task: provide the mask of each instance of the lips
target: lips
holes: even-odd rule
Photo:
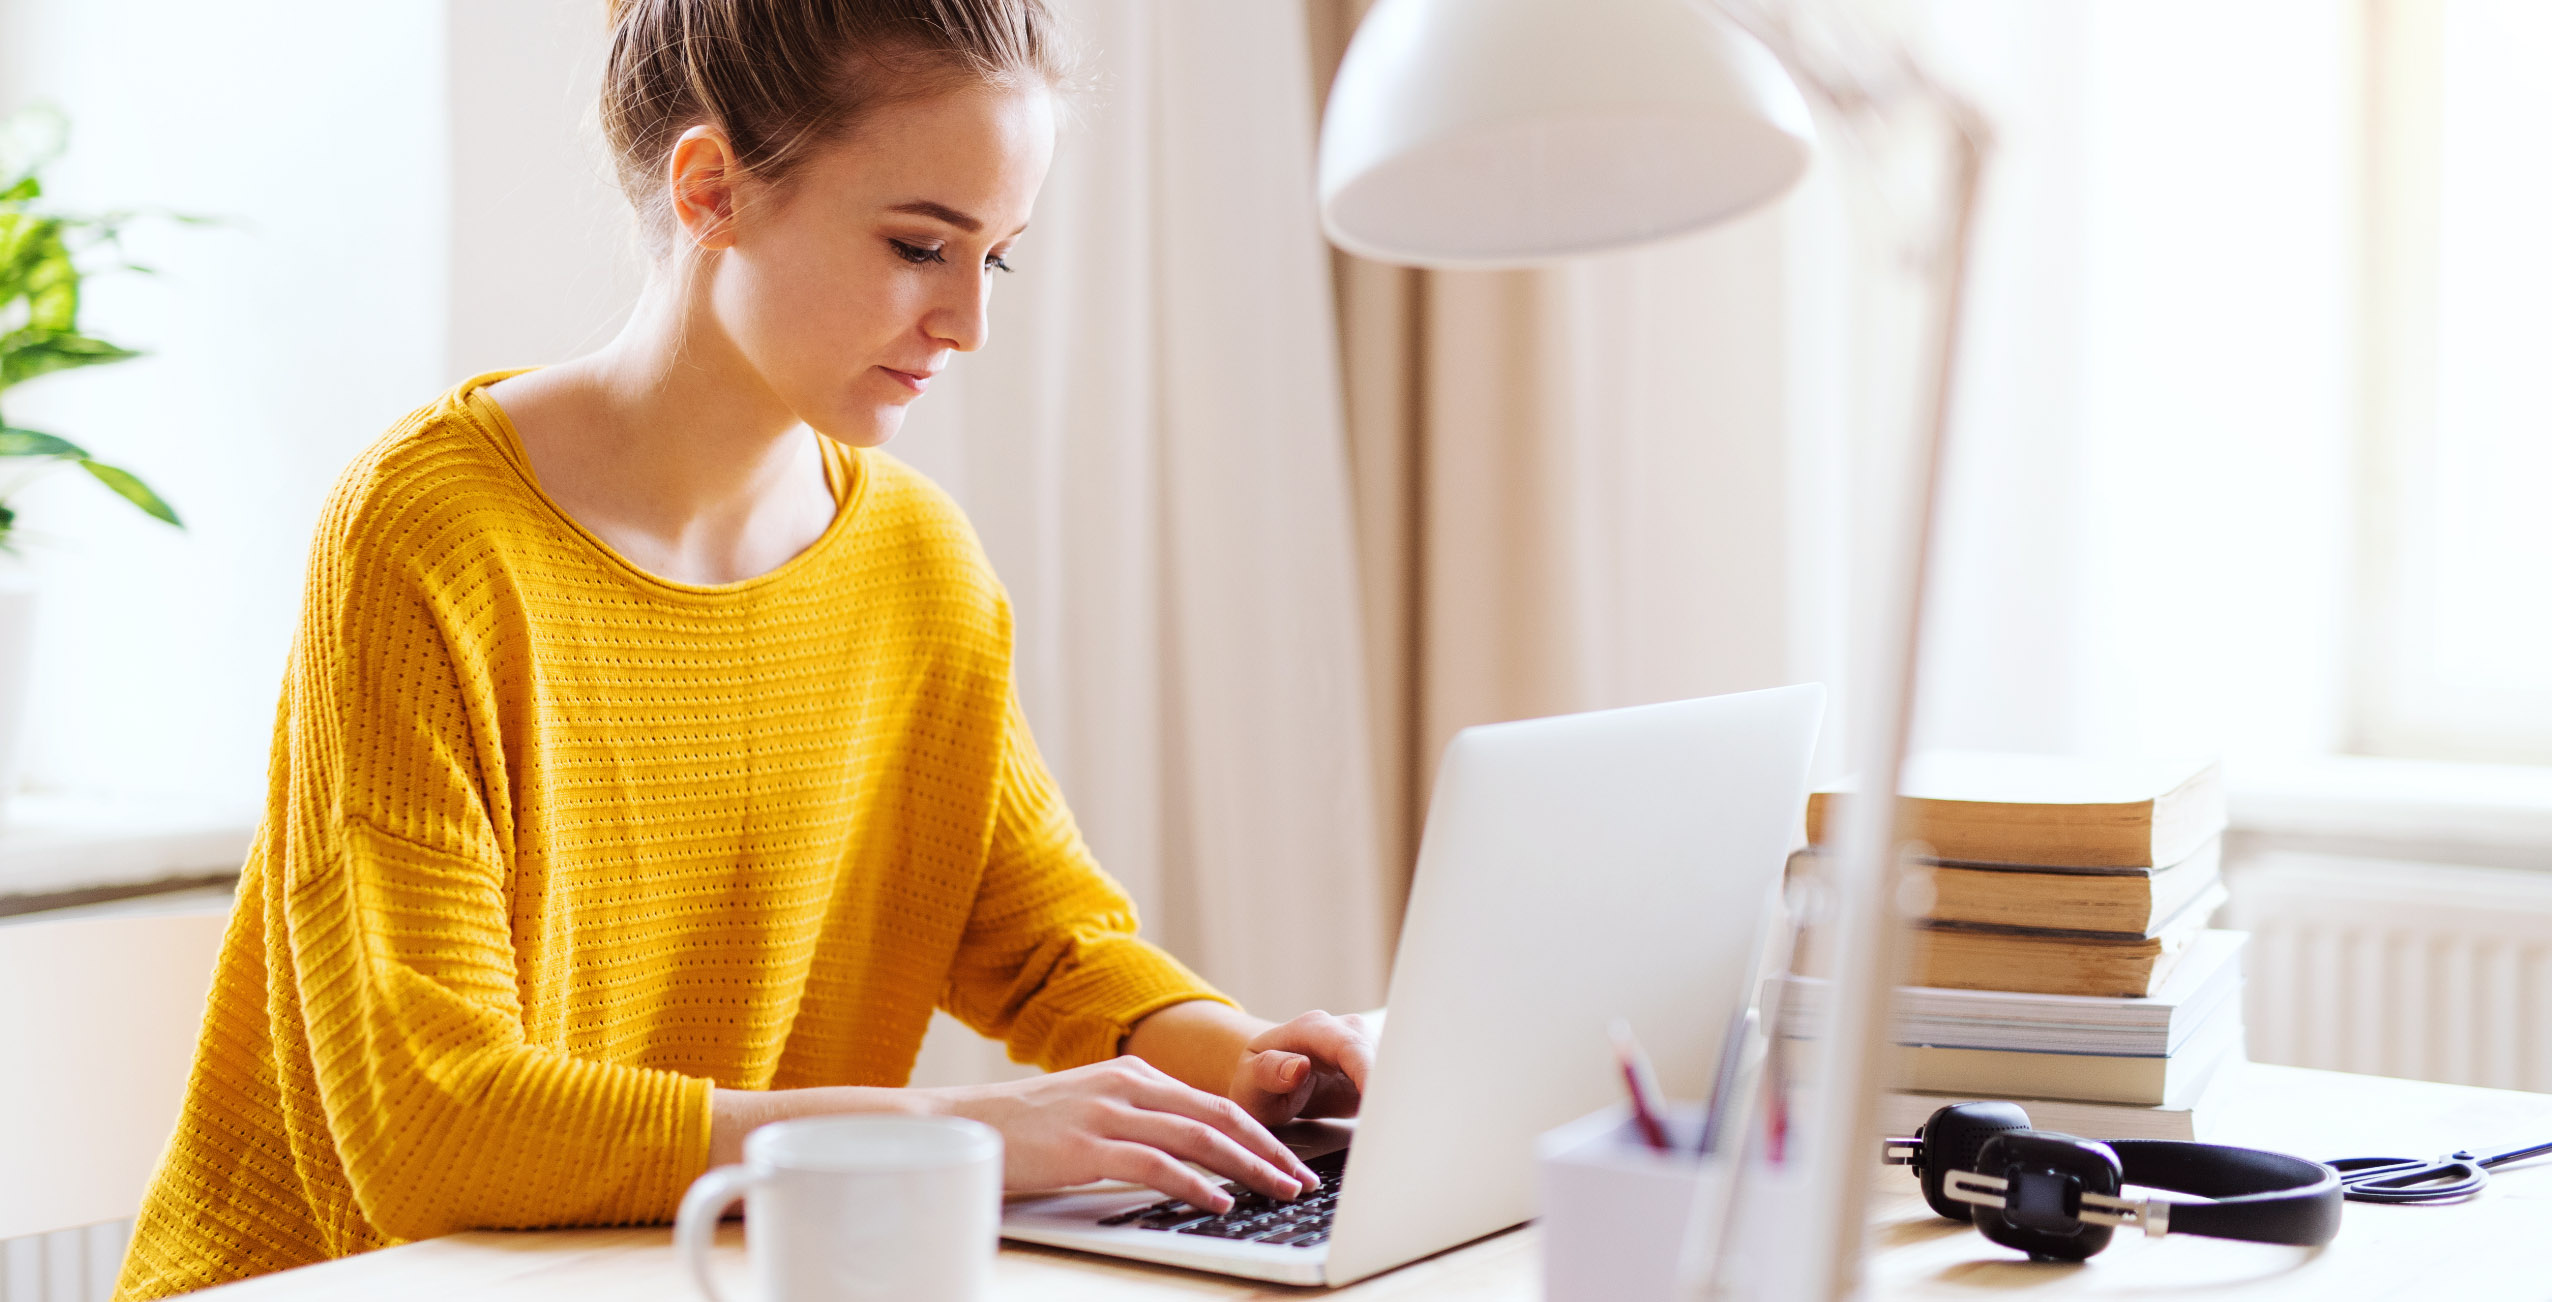
[[[879,366],[880,370],[916,394],[925,392],[937,370],[923,371],[909,371],[891,367]]]

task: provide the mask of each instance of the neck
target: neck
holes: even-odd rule
[[[792,478],[801,475],[817,452],[815,438],[740,357],[705,310],[705,276],[687,278],[702,286],[699,292],[684,294],[676,272],[653,276],[628,322],[608,346],[575,365],[612,431],[609,480],[629,494],[629,506],[640,506],[666,526],[723,516],[762,500]]]
[[[492,394],[513,420],[543,488],[562,509],[641,567],[684,582],[729,582],[765,572],[811,544],[833,517],[833,501],[824,481],[820,437],[801,423],[727,339],[709,308],[706,274],[689,277],[669,268],[653,277],[617,338],[595,354],[501,383]]]

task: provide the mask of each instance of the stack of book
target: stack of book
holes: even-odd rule
[[[2224,901],[2219,846],[2226,820],[2223,788],[2215,764],[2103,763],[2046,756],[1941,753],[1918,757],[1904,782],[1910,838],[1929,850],[1932,892],[1918,939],[1914,983],[1901,998],[1889,1126],[1918,1124],[1935,1105],[1972,1098],[2013,1098],[2043,1127],[2106,1137],[2193,1138],[2203,1127],[2203,1093],[2224,1065],[2243,1058],[2241,933],[2206,930],[2206,921]],[[1819,983],[1798,980],[1784,1003],[1789,1033],[1814,1025],[1823,996]],[[1840,792],[1812,796],[1807,816],[1812,855],[1818,853]]]

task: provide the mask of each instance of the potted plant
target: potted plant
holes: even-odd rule
[[[112,254],[119,268],[146,270],[122,258],[119,237],[132,213],[80,215],[47,206],[39,173],[60,154],[66,133],[59,115],[31,110],[0,125],[0,552],[16,552],[16,515],[8,499],[41,473],[75,465],[121,498],[171,526],[181,526],[176,512],[136,475],[91,457],[81,446],[56,434],[14,426],[7,415],[6,395],[15,386],[55,372],[129,360],[139,353],[85,333],[78,323],[85,263],[101,251]],[[15,788],[27,707],[35,591],[27,576],[13,568],[0,570],[0,802]]]

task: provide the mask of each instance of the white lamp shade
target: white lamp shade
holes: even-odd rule
[[[1339,248],[1374,259],[1432,267],[1521,266],[1652,241],[1692,231],[1761,206],[1785,192],[1806,169],[1814,135],[1798,90],[1768,50],[1699,0],[1380,0],[1361,25],[1345,55],[1327,105],[1321,140],[1319,190],[1324,229]]]

